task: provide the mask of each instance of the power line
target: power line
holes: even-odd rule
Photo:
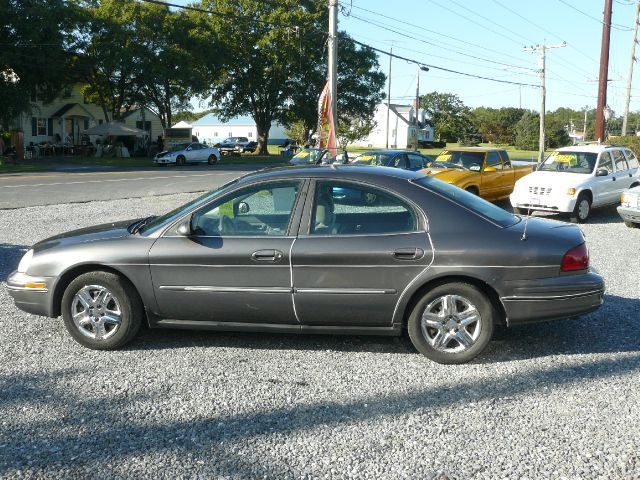
[[[604,22],[596,17],[593,16],[583,11],[572,5],[565,0],[557,0],[561,3],[589,18],[599,23],[600,24],[604,24]],[[632,29],[628,27],[622,25],[611,23],[611,28],[624,31],[631,31]]]
[[[502,83],[539,88],[538,85],[502,80],[458,71],[426,63],[413,59],[401,56],[376,48],[364,43],[351,38],[354,43],[380,53],[420,66],[426,66],[431,68],[469,77]]]

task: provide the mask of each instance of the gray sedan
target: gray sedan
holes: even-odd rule
[[[168,150],[158,153],[154,158],[154,163],[161,165],[174,164],[179,165],[183,165],[187,163],[208,163],[212,165],[216,164],[220,158],[220,152],[217,148],[196,142],[190,143],[176,144]]]
[[[143,323],[156,328],[193,328],[217,330],[310,333],[396,335],[407,334],[418,351],[440,363],[466,363],[486,348],[495,326],[573,317],[595,310],[603,303],[604,280],[589,267],[588,251],[580,228],[556,221],[515,216],[467,192],[433,178],[400,169],[337,165],[270,169],[237,179],[163,216],[92,227],[52,237],[31,247],[6,283],[19,309],[53,318],[62,315],[67,330],[80,344],[93,349],[115,349],[131,341]],[[332,189],[352,189],[376,195],[378,201],[371,205],[336,202]]]

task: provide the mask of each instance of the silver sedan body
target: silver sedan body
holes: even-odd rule
[[[216,164],[220,159],[220,151],[215,147],[211,147],[207,145],[196,142],[177,145],[169,150],[158,153],[154,158],[154,163],[161,165],[171,164],[182,165],[189,163],[208,163],[212,165]]]

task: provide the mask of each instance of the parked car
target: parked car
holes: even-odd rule
[[[546,211],[569,214],[570,220],[581,223],[586,222],[592,208],[619,203],[622,192],[626,189],[640,184],[640,169],[637,157],[629,148],[611,145],[584,145],[580,146],[564,147],[553,151],[533,173],[517,181],[515,188],[510,197],[511,204],[518,213],[527,214],[533,211]]]
[[[330,164],[335,162],[342,163],[346,163],[348,160],[348,156],[347,152],[338,149],[335,156],[330,154],[329,150],[322,148],[307,147],[302,149],[291,158],[288,163],[291,165],[311,165]]]
[[[532,172],[532,166],[513,166],[505,150],[488,147],[459,147],[443,150],[429,166],[420,172],[457,186],[490,201],[494,201],[507,198],[512,191],[515,183],[518,179]]]
[[[246,137],[230,137],[214,145],[224,154],[231,153],[235,153],[254,152],[257,147],[257,142],[251,141]]]
[[[154,158],[154,163],[161,165],[175,164],[179,165],[183,165],[187,163],[201,163],[206,162],[212,165],[218,163],[220,156],[220,152],[217,148],[208,146],[197,142],[177,144],[170,149],[159,153]]]
[[[131,342],[143,322],[155,328],[197,328],[218,330],[305,333],[398,335],[406,331],[417,350],[438,363],[468,362],[486,348],[496,324],[510,324],[573,317],[595,310],[603,303],[604,281],[590,266],[585,238],[578,226],[535,217],[525,220],[456,187],[418,173],[383,167],[377,168],[335,165],[268,169],[236,179],[162,216],[114,223],[69,232],[38,242],[24,255],[17,268],[7,279],[7,288],[19,309],[53,318],[62,315],[66,329],[75,340],[88,348],[109,350]],[[368,190],[385,201],[373,206],[340,205],[331,201],[333,188]]]
[[[430,163],[434,161],[433,157],[413,151],[401,150],[376,150],[365,152],[353,159],[351,163],[359,165],[385,166],[415,171],[425,168]]]
[[[640,185],[624,191],[621,196],[621,205],[617,207],[617,211],[622,218],[626,226],[633,228],[640,228]]]

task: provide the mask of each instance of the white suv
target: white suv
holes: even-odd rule
[[[516,213],[525,214],[535,210],[569,213],[572,221],[582,223],[586,221],[593,207],[618,203],[622,192],[626,189],[640,184],[640,171],[638,157],[628,148],[623,146],[605,145],[585,145],[561,148],[552,152],[536,170],[518,180],[510,197],[510,202]]]

